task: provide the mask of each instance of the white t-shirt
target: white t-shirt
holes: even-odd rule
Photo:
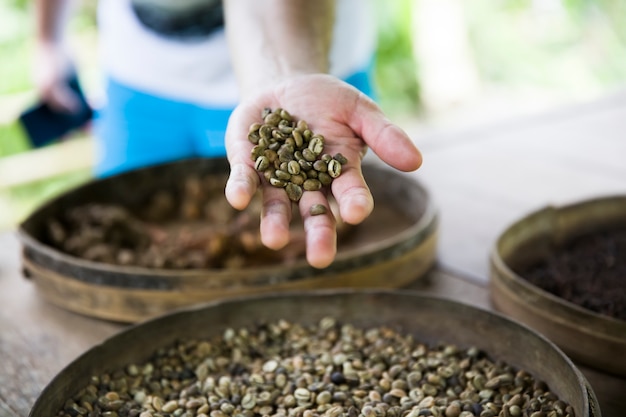
[[[233,107],[238,101],[238,90],[235,76],[231,64],[223,27],[199,41],[187,42],[161,36],[144,27],[133,11],[130,0],[100,0],[98,13],[99,19],[100,48],[105,73],[117,81],[142,91],[174,99],[215,107]],[[339,77],[344,78],[367,67],[372,58],[376,40],[376,29],[370,1],[360,0],[337,0],[336,18],[330,60],[330,73]]]

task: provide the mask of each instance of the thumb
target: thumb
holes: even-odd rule
[[[391,166],[405,172],[417,170],[422,165],[422,154],[405,131],[391,122],[373,100],[365,95],[360,93],[355,105],[354,110],[346,115],[348,125],[381,159]]]

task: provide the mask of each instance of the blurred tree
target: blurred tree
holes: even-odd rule
[[[382,107],[388,112],[393,113],[400,112],[405,113],[409,112],[414,113],[420,110],[420,87],[416,76],[418,64],[414,59],[411,32],[411,12],[413,5],[413,0],[391,0],[375,2],[379,26],[378,41],[375,63],[375,81],[378,93],[378,99]]]
[[[618,35],[619,30],[625,33],[626,14],[623,10],[626,4],[625,0],[506,0],[495,2],[488,0],[475,0],[465,3],[471,41],[482,79],[488,84],[512,89],[524,89],[558,95],[564,98],[586,98],[626,83],[626,67],[625,40]]]
[[[16,9],[26,10],[28,6],[28,5],[33,2],[29,0],[4,0],[7,4],[9,6]]]

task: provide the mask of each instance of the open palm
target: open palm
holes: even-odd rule
[[[248,129],[251,124],[259,121],[264,108],[283,108],[299,120],[305,120],[313,132],[321,134],[325,137],[324,153],[334,154],[342,153],[349,162],[342,167],[342,174],[332,182],[331,191],[337,202],[342,220],[350,224],[359,224],[370,214],[373,208],[373,199],[361,171],[361,159],[368,148],[389,165],[403,171],[413,171],[421,166],[421,155],[408,136],[398,127],[390,122],[373,101],[350,85],[330,75],[318,74],[307,74],[290,78],[273,85],[242,101],[230,118],[226,135],[227,154],[231,167],[231,173],[226,186],[226,197],[233,207],[241,210],[247,206],[258,187],[262,185],[263,199],[263,212],[261,222],[261,235],[264,245],[279,250],[289,242],[289,224],[291,220],[291,201],[283,189],[272,187],[255,168],[250,153],[253,146],[248,139]],[[307,260],[313,267],[322,268],[328,266],[336,256],[336,227],[332,212],[328,209],[326,215],[312,216],[308,211],[313,204],[329,205],[325,189],[318,191],[306,191],[298,203],[306,234]]]

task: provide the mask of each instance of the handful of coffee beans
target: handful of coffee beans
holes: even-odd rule
[[[284,188],[290,200],[297,203],[305,191],[316,191],[330,185],[342,172],[342,165],[347,164],[347,160],[340,152],[333,156],[324,152],[324,135],[313,133],[309,128],[307,123],[303,120],[296,121],[287,111],[281,108],[274,109],[265,108],[261,115],[262,123],[253,123],[250,127],[248,137],[249,141],[255,145],[251,152],[251,157],[255,164],[255,169],[263,174],[265,178],[272,186]]]

